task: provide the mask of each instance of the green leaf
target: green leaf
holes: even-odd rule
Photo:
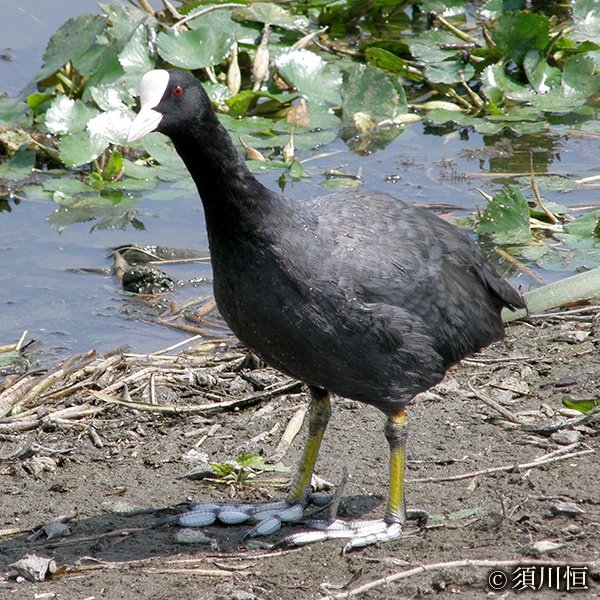
[[[408,64],[404,60],[388,50],[382,48],[370,47],[372,48],[367,48],[365,53],[370,64],[383,70],[391,72],[395,74],[406,74],[408,71]]]
[[[143,138],[142,143],[145,150],[166,169],[174,174],[177,179],[180,175],[190,176],[183,161],[176,152],[165,136],[159,133],[153,133]]]
[[[502,52],[507,53],[514,62],[521,65],[526,54],[532,49],[545,50],[550,41],[549,29],[551,25],[547,16],[521,11],[503,13],[498,17],[491,32],[492,38]]]
[[[426,63],[435,63],[444,61],[450,59],[455,59],[462,51],[455,48],[456,44],[463,43],[456,35],[444,30],[428,30],[414,37],[409,43],[409,47],[412,54],[416,59]]]
[[[90,190],[89,186],[79,179],[70,177],[68,178],[57,178],[59,177],[45,180],[42,186],[45,192],[59,192],[65,196],[72,196],[79,193],[85,192],[89,192]]]
[[[86,84],[86,87],[82,96],[83,101],[89,100],[90,94],[89,90],[93,87],[97,86],[114,84],[123,77],[125,73],[119,61],[119,56],[114,48],[107,46],[105,51],[100,55],[100,64],[97,70],[91,75]],[[140,92],[139,89],[135,91]]]
[[[18,151],[9,159],[0,164],[0,179],[17,180],[22,180],[31,175],[35,164],[35,151],[26,148]]]
[[[397,115],[408,112],[406,97],[399,94],[396,88],[388,76],[379,69],[369,66],[352,65],[344,74],[342,89],[342,104],[344,121],[349,122],[355,114],[360,112],[367,113],[377,122],[392,119]]]
[[[479,14],[486,19],[495,19],[503,13],[511,11],[524,10],[526,7],[526,0],[487,0],[479,9]]]
[[[548,191],[565,193],[574,191],[578,188],[575,181],[565,176],[555,175],[536,175],[536,182],[539,188]],[[569,212],[566,206],[549,201],[545,201],[544,204],[553,214],[566,214]],[[531,186],[531,176],[524,176],[516,180],[519,185],[526,186]]]
[[[569,38],[575,41],[582,42],[588,40],[600,44],[600,5],[597,0],[574,0],[571,6],[571,12],[574,26],[569,33]]]
[[[87,131],[65,136],[61,138],[60,153],[60,157],[64,164],[69,167],[76,167],[91,162],[100,156],[107,148],[109,144],[105,137],[94,135],[90,135]]]
[[[251,468],[259,470],[264,470],[266,467],[264,460],[257,452],[252,454],[245,454],[238,457],[237,461],[240,466],[244,468]]]
[[[600,229],[599,225],[600,219],[600,210],[597,210],[582,216],[569,223],[565,224],[564,229],[566,232],[582,241],[593,238],[597,241],[600,241]]]
[[[23,195],[29,199],[35,199],[39,200],[48,198],[49,193],[45,191],[41,185],[32,184],[30,185],[24,185],[22,191]]]
[[[583,413],[587,413],[594,409],[595,407],[599,405],[599,400],[579,400],[575,401],[568,398],[569,397],[563,397],[563,404],[568,408],[574,409],[579,411]]]
[[[83,76],[88,77],[97,71],[100,67],[105,53],[108,52],[114,51],[110,46],[104,43],[96,43],[83,53],[73,58],[72,63],[73,67]]]
[[[230,10],[221,9],[219,10],[213,10],[187,22],[191,29],[204,28],[214,32],[219,31],[231,34],[239,44],[255,45],[260,35],[262,27],[257,23],[242,23],[232,18],[234,13]],[[196,11],[199,7],[192,4],[187,7],[181,7],[180,12],[186,16],[192,12]]]
[[[484,209],[477,231],[477,235],[487,235],[495,242],[501,244],[526,242],[532,239],[529,221],[530,210],[527,201],[520,189],[515,187],[506,187],[494,196],[492,200]]]
[[[27,96],[27,103],[32,109],[36,109],[42,105],[45,102],[55,97],[54,94],[44,93],[35,93]]]
[[[20,357],[20,352],[16,350],[10,350],[6,351],[0,352],[0,368],[6,367],[16,362]]]
[[[427,79],[432,83],[441,83],[450,85],[461,82],[463,78],[468,81],[475,75],[475,68],[469,62],[465,62],[462,58],[456,61],[452,60],[439,62],[426,65],[425,72]]]
[[[56,97],[45,114],[45,122],[46,126],[51,133],[62,135],[69,133],[76,133],[82,131],[89,120],[99,114],[97,110],[87,106],[79,100],[74,100],[61,94]]]
[[[493,104],[500,105],[504,102],[505,97],[512,100],[520,102],[530,102],[534,96],[534,92],[530,89],[517,83],[506,74],[503,63],[497,63],[489,66],[484,69],[481,76],[484,93]]]
[[[100,140],[104,140],[106,144],[105,148],[108,144],[125,145],[127,134],[134,116],[128,110],[112,110],[107,112],[102,112],[87,123],[87,129],[91,137],[97,139],[96,144],[100,145]]]
[[[225,101],[226,106],[230,109],[228,114],[232,117],[240,117],[245,115],[250,108],[254,108],[260,99],[272,100],[272,106],[274,111],[281,110],[284,106],[283,102],[291,102],[294,96],[276,96],[265,92],[257,91],[245,90],[230,98]],[[239,122],[242,123],[247,120],[244,119]],[[269,125],[272,123],[268,121]]]
[[[577,98],[586,99],[600,91],[600,75],[596,71],[595,64],[592,58],[584,55],[576,55],[568,58],[565,62],[562,77],[565,99],[570,97]]]
[[[270,3],[255,2],[248,6],[234,12],[233,17],[237,20],[247,20],[254,21],[265,24],[274,25],[289,29],[306,29],[309,25],[309,21],[304,15],[298,14],[278,6],[274,3]]]
[[[150,55],[150,42],[147,28],[142,27],[138,27],[134,32],[130,40],[119,54],[119,62],[125,71],[136,71],[142,74],[154,67],[154,60]]]
[[[142,23],[145,23],[147,27],[157,28],[158,24],[155,17],[143,10],[134,6],[128,6],[117,4],[99,4],[100,8],[109,18],[110,28],[107,28],[106,33],[114,45],[117,52],[121,52]]]
[[[109,182],[113,181],[116,177],[120,175],[123,170],[123,159],[120,153],[116,151],[113,151],[106,165],[101,174],[103,180]]]
[[[297,160],[293,160],[290,165],[289,169],[289,173],[292,178],[296,178],[300,179],[301,178],[308,177],[308,175],[301,165]]]
[[[560,69],[549,65],[538,50],[531,50],[524,57],[523,65],[526,76],[529,82],[537,93],[543,94],[547,92],[556,85],[560,85],[561,75]]]
[[[231,464],[225,463],[224,464],[210,463],[210,465],[213,469],[219,476],[224,477],[235,473],[235,469]]]
[[[426,13],[433,11],[441,16],[446,18],[464,14],[467,9],[465,0],[421,0],[419,3],[422,11]]]
[[[313,52],[306,50],[286,49],[279,54],[276,59],[276,65],[283,79],[295,87],[300,93],[306,97],[309,103],[314,102],[330,105],[338,105],[341,101],[340,91],[342,80],[342,74],[337,62],[329,62]]]
[[[19,98],[2,98],[0,101],[0,124],[7,124],[5,125],[15,124],[18,122],[24,122],[23,126],[27,126],[31,120],[31,112],[30,107],[26,102]]]
[[[324,180],[321,184],[322,186],[329,189],[340,190],[358,187],[362,185],[362,181],[359,179],[347,177],[335,177]]]
[[[100,109],[104,111],[119,110],[124,110],[133,105],[133,98],[123,84],[110,84],[106,85],[90,86],[88,89],[91,96]]]
[[[97,46],[98,36],[104,31],[108,18],[104,15],[97,16],[87,15],[81,15],[67,21],[50,39],[45,53],[43,57],[46,63],[42,69],[32,78],[34,82],[41,81],[51,76],[68,62],[81,55],[85,54],[89,48]]]
[[[124,174],[128,177],[133,178],[139,180],[150,180],[155,181],[157,176],[156,174],[156,170],[148,166],[142,165],[137,164],[127,159],[123,159],[123,166]]]
[[[173,65],[181,68],[193,70],[215,65],[224,60],[230,53],[235,40],[231,33],[220,31],[213,32],[205,28],[192,29],[180,34],[161,32],[158,37],[158,49],[162,58]]]
[[[76,198],[66,196],[60,192],[56,192],[54,197],[55,201],[60,200],[61,207],[50,214],[47,219],[47,223],[59,232],[74,224],[95,221],[94,229],[116,229],[125,230],[129,224],[134,224],[136,220],[136,212],[134,208],[139,198],[139,194],[116,192],[103,190],[102,192],[97,192],[81,195]],[[88,192],[92,189],[87,187]]]

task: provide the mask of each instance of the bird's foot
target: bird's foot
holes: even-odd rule
[[[232,525],[251,521],[257,523],[244,533],[244,538],[262,536],[271,534],[279,530],[283,523],[296,523],[302,519],[306,508],[309,504],[315,504],[321,506],[329,501],[331,497],[318,494],[310,494],[304,498],[293,503],[285,500],[279,502],[234,504],[224,503],[191,503],[187,512],[164,519],[157,525],[168,524],[178,525],[186,527],[201,527],[211,525],[218,520],[222,523]]]
[[[376,520],[363,520],[347,521],[339,519],[331,520],[311,520],[305,522],[312,530],[291,534],[285,537],[276,544],[277,547],[299,546],[321,541],[340,538],[350,538],[342,550],[344,554],[350,550],[374,544],[380,542],[388,542],[400,538],[403,530],[403,523],[388,523],[382,519]],[[427,522],[427,512],[420,510],[407,510],[406,518],[418,521],[421,526]]]

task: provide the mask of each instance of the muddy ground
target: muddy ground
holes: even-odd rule
[[[292,550],[270,550],[268,545],[302,526],[290,526],[266,539],[243,541],[244,526],[208,526],[194,543],[185,544],[178,527],[152,526],[184,500],[260,500],[283,497],[290,473],[264,473],[237,483],[212,483],[183,477],[206,452],[209,462],[223,464],[243,454],[258,452],[266,459],[272,457],[289,422],[307,403],[306,391],[269,369],[239,370],[244,351],[229,347],[162,361],[140,357],[84,357],[62,369],[71,379],[56,380],[37,409],[0,420],[1,442],[0,487],[0,599],[153,599],[292,600],[331,597],[390,598],[449,597],[472,598],[509,598],[522,595],[509,587],[493,591],[487,581],[493,566],[460,564],[468,559],[498,563],[519,588],[527,583],[515,564],[536,566],[536,591],[526,586],[523,598],[591,598],[600,596],[600,483],[599,419],[573,420],[562,399],[597,399],[600,395],[600,322],[593,311],[509,326],[506,339],[451,370],[442,385],[418,397],[408,411],[410,427],[406,492],[408,506],[426,509],[432,515],[426,528],[409,525],[402,540],[341,554],[342,541],[330,541]],[[381,515],[387,490],[387,445],[382,433],[383,417],[375,409],[335,398],[333,416],[316,466],[319,477],[338,483],[347,467],[348,479],[340,512],[343,516]],[[122,399],[125,377],[130,398],[164,405],[189,406],[226,401],[224,409],[169,415],[108,403],[91,394],[94,389]],[[29,555],[55,559],[45,581],[30,581],[10,565]],[[286,452],[280,445],[281,462],[292,468],[298,459],[305,433],[302,428]],[[50,540],[41,526],[62,516],[69,517]],[[562,590],[548,589],[548,574],[560,574]],[[482,400],[485,396],[501,404],[505,416]],[[377,582],[383,577],[401,573],[395,581]],[[565,590],[566,583],[587,590]],[[373,581],[372,590],[359,591]],[[412,570],[425,565],[425,573]]]

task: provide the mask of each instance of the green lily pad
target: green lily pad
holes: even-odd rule
[[[162,58],[173,65],[181,68],[193,70],[212,66],[221,62],[230,54],[235,40],[231,33],[220,31],[213,32],[204,27],[177,34],[172,32],[161,32],[158,36],[158,49]]]
[[[547,16],[521,11],[502,13],[496,21],[491,32],[492,38],[502,52],[507,53],[514,62],[520,65],[528,52],[533,49],[544,51],[550,42],[550,22]]]
[[[478,9],[478,13],[485,19],[494,19],[506,12],[513,11],[522,10],[526,8],[526,0],[488,0]]]
[[[119,62],[125,71],[137,71],[142,74],[155,67],[153,57],[150,56],[148,51],[150,42],[147,28],[138,27],[134,32],[129,41],[119,54]]]
[[[447,18],[463,14],[465,13],[467,9],[465,0],[421,0],[420,4],[420,8],[423,12],[428,13],[433,11],[443,17]]]
[[[534,91],[516,82],[506,74],[504,66],[502,62],[486,67],[482,73],[481,77],[483,85],[483,91],[490,101],[496,105],[501,105],[505,98],[519,102],[530,102],[534,96]]]
[[[289,103],[296,97],[287,95],[286,96],[270,94],[266,92],[258,91],[245,90],[226,100],[225,103],[228,106],[231,117],[240,117],[245,115],[250,108],[255,108],[259,101],[261,100],[265,103],[270,100],[273,112],[280,110],[284,107],[284,103]]]
[[[99,108],[104,111],[119,110],[125,110],[134,104],[133,98],[123,84],[112,84],[110,85],[91,86],[89,90],[92,98]]]
[[[329,62],[313,52],[306,50],[287,49],[280,53],[275,60],[279,72],[285,81],[292,85],[311,102],[323,103],[329,105],[338,105],[341,101],[340,91],[342,80],[342,74],[337,62]]]
[[[433,83],[453,84],[461,82],[463,78],[468,81],[475,75],[475,68],[469,62],[465,62],[462,58],[458,60],[451,60],[438,62],[426,65],[425,72],[427,79]]]
[[[336,177],[328,178],[321,183],[322,186],[328,189],[339,190],[354,188],[363,185],[362,180],[356,178]]]
[[[494,196],[492,200],[484,209],[477,231],[478,235],[487,235],[495,242],[501,244],[529,242],[532,238],[529,221],[530,212],[528,203],[520,189],[515,187],[506,187]]]
[[[404,75],[408,73],[409,67],[405,60],[391,52],[382,48],[372,47],[366,49],[366,55],[368,60],[371,65],[392,73]]]
[[[22,191],[23,195],[27,198],[40,200],[47,199],[50,194],[49,192],[45,191],[42,185],[34,184],[23,186]]]
[[[61,94],[56,97],[45,114],[45,122],[46,126],[51,133],[62,135],[66,134],[79,132],[83,130],[88,121],[99,114],[96,109],[89,107],[79,100],[74,100]]]
[[[232,17],[238,20],[247,20],[277,26],[288,29],[306,29],[309,25],[309,21],[304,15],[296,14],[273,3],[254,2],[247,7],[236,10]]]
[[[137,164],[127,159],[123,159],[123,166],[124,174],[128,177],[133,178],[139,180],[147,180],[156,181],[156,170],[148,166]]]
[[[345,71],[342,88],[342,98],[343,118],[346,122],[350,121],[355,114],[360,112],[368,114],[377,122],[393,119],[396,115],[406,113],[408,109],[406,99],[403,92],[399,93],[396,87],[384,72],[374,67],[368,66],[353,65],[353,67]]]
[[[35,151],[25,148],[18,151],[9,159],[0,164],[0,179],[17,180],[21,180],[26,178],[31,175],[35,164]]]
[[[537,93],[542,94],[547,93],[553,86],[560,85],[561,75],[561,70],[555,67],[550,66],[538,50],[531,50],[524,56],[523,65],[525,74],[529,82]]]
[[[600,6],[596,0],[574,0],[571,5],[571,12],[574,26],[569,33],[569,38],[577,42],[590,41],[600,44]]]
[[[159,133],[154,133],[145,137],[142,141],[144,149],[165,168],[174,173],[175,176],[178,177],[183,174],[188,175],[188,172],[183,161],[176,152],[165,136]]]
[[[580,241],[592,239],[596,241],[600,241],[600,211],[598,210],[582,216],[569,223],[565,224],[564,230],[572,236],[575,236]]]
[[[600,267],[600,247],[589,240],[585,243],[575,247],[576,239],[569,236],[562,236],[565,244],[571,246],[567,252],[554,252],[548,253],[536,261],[537,266],[545,269],[560,272],[567,272],[571,273],[579,269],[587,269]]]
[[[454,47],[458,44],[465,43],[459,38],[450,32],[443,30],[428,30],[414,37],[409,43],[409,47],[412,54],[417,60],[427,63],[435,63],[442,62],[449,59],[454,59],[463,51]]]
[[[61,138],[60,153],[60,158],[66,166],[75,167],[91,162],[97,158],[108,148],[109,142],[103,136],[91,135],[87,132],[80,132],[70,135],[66,135]]]
[[[74,224],[95,221],[92,230],[97,229],[107,230],[112,229],[125,230],[130,223],[137,229],[143,229],[143,225],[136,218],[137,213],[135,207],[139,198],[139,194],[103,191],[79,196],[78,198],[64,196],[60,207],[48,216],[47,223],[59,232]]]
[[[218,31],[231,34],[239,44],[244,44],[255,45],[261,34],[261,27],[258,22],[254,23],[242,22],[233,19],[234,11],[223,9],[209,11],[195,19],[191,19],[188,24],[191,29],[204,28],[214,32]],[[189,11],[182,7],[181,12],[187,16],[191,12],[197,11],[197,8],[203,8],[202,6],[198,7],[192,4]]]
[[[91,191],[89,186],[81,180],[72,177],[66,178],[60,178],[56,177],[44,181],[43,186],[44,191],[52,193],[55,192],[60,192],[65,197],[69,197],[79,193],[87,192]]]
[[[565,176],[553,175],[539,175],[535,177],[538,188],[548,191],[565,193],[577,190],[577,184],[571,179]],[[565,214],[569,212],[566,206],[549,201],[545,201],[545,205],[549,210],[555,214]],[[531,186],[531,179],[528,175],[516,180],[519,185],[526,186]]]
[[[44,67],[32,78],[34,82],[41,81],[51,76],[68,62],[88,51],[88,49],[97,45],[97,39],[103,32],[109,18],[105,15],[81,15],[67,21],[50,39],[46,51],[43,56],[45,63]]]
[[[99,145],[101,138],[108,143],[118,145],[124,145],[129,128],[133,119],[133,114],[126,110],[110,110],[102,113],[90,120],[87,124],[87,130],[92,138],[97,137]]]

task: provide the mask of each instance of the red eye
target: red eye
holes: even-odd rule
[[[183,87],[181,86],[176,86],[173,90],[172,94],[176,97],[180,97],[183,93]]]

